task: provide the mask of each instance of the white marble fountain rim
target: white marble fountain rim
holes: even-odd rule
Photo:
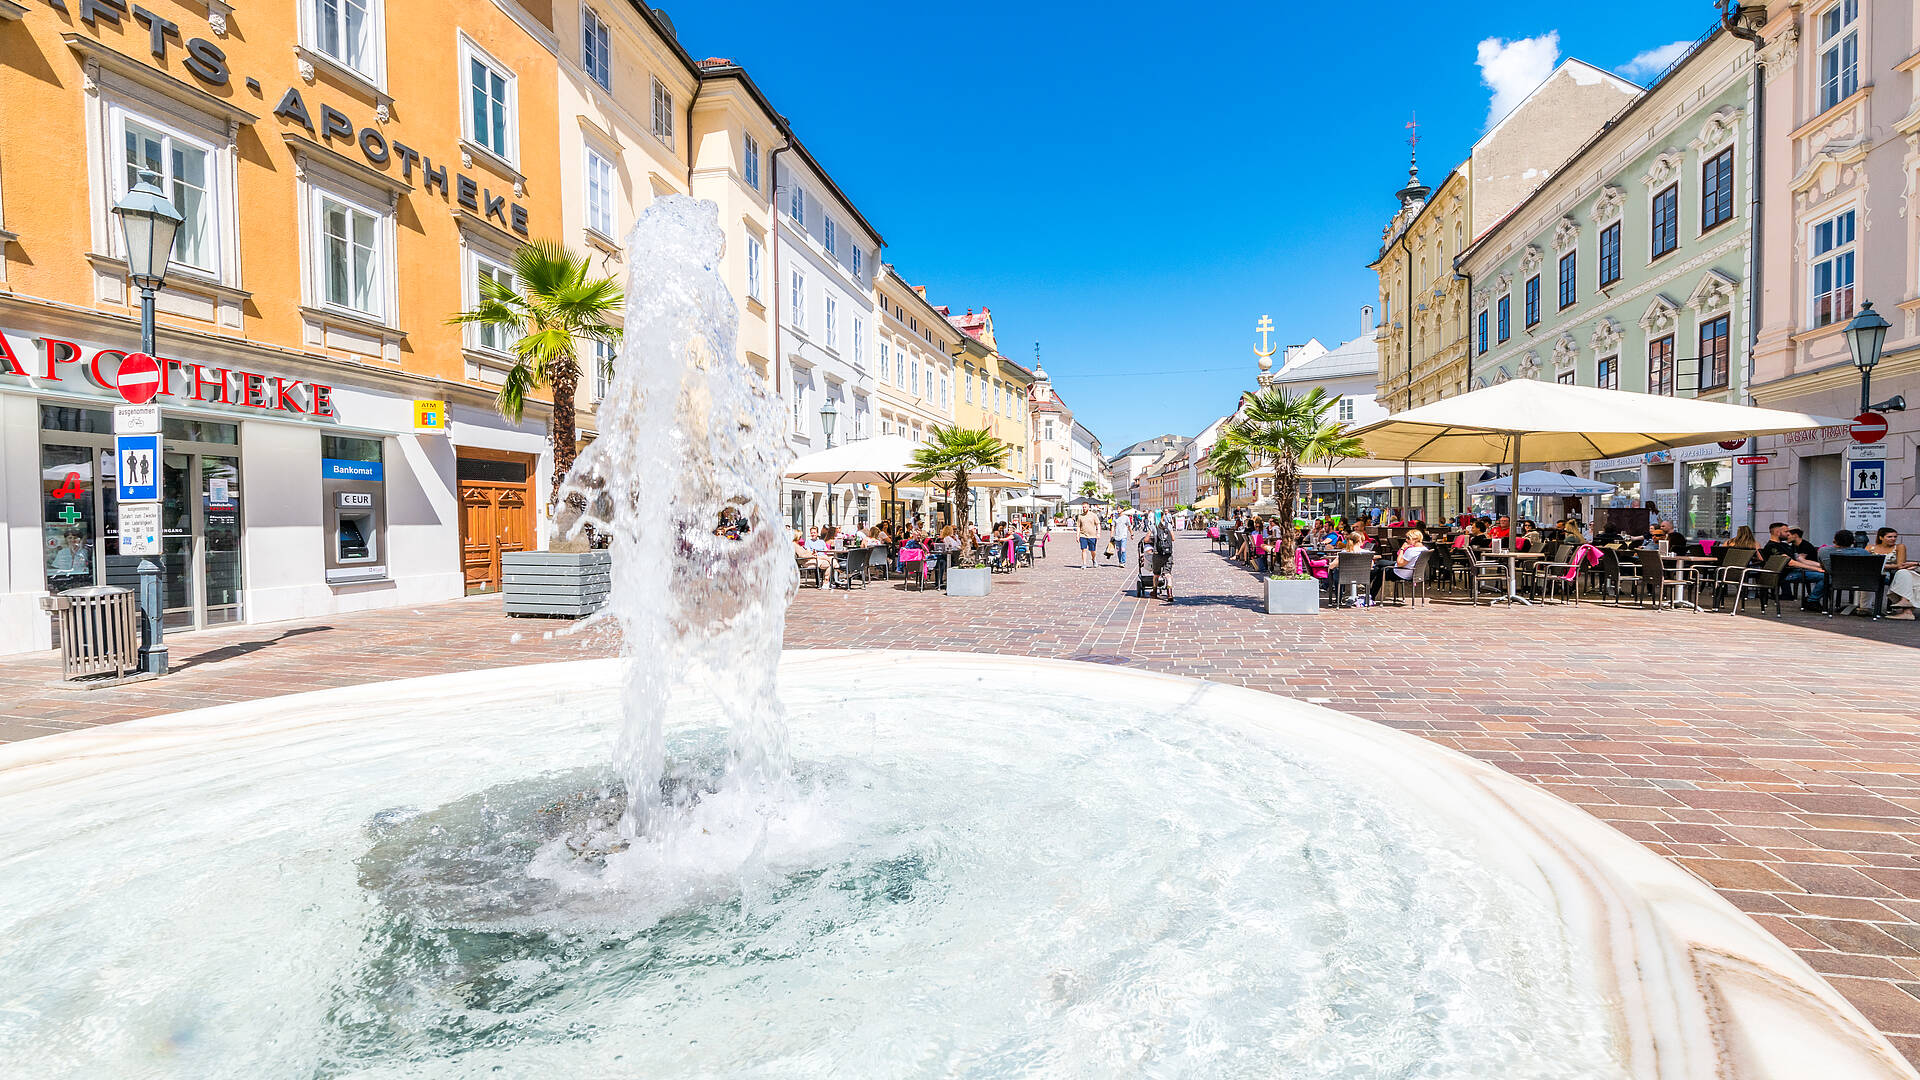
[[[789,698],[831,694],[881,676],[883,667],[904,668],[921,689],[936,682],[1022,684],[1081,699],[1180,709],[1194,723],[1354,765],[1399,797],[1478,840],[1479,853],[1502,872],[1548,893],[1569,927],[1585,928],[1592,977],[1606,997],[1619,1003],[1615,1031],[1631,1075],[1662,1080],[1766,1080],[1920,1078],[1879,1032],[1799,957],[1700,881],[1578,808],[1492,766],[1415,736],[1322,707],[1247,689],[1132,669],[1056,660],[959,653],[818,650],[786,652],[780,679]],[[147,718],[0,746],[0,803],[81,778],[105,784],[103,772],[191,750],[212,737],[236,744],[316,734],[365,714],[403,715],[414,729],[438,719],[452,727],[467,706],[496,706],[517,696],[552,699],[556,688],[612,694],[619,660],[595,660],[494,669],[327,690]]]

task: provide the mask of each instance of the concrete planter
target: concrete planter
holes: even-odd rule
[[[980,568],[951,568],[947,571],[945,593],[949,596],[984,597],[989,595],[992,570],[982,567]]]
[[[1271,615],[1312,615],[1318,613],[1320,606],[1319,582],[1311,577],[1292,579],[1266,579],[1265,613]]]
[[[592,613],[605,604],[610,589],[611,559],[607,550],[590,550],[581,552],[547,551],[503,553],[502,586],[506,612],[510,615],[539,615],[577,618]]]

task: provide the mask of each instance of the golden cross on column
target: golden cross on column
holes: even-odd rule
[[[1262,342],[1260,347],[1256,348],[1256,355],[1260,358],[1262,371],[1267,370],[1271,364],[1271,358],[1276,351],[1270,344],[1269,337],[1274,328],[1269,316],[1264,314],[1256,325],[1256,331],[1262,335]]]

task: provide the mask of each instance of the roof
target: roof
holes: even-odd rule
[[[1504,116],[1490,127],[1475,143],[1475,147],[1498,133],[1508,122],[1521,114],[1533,99],[1552,83],[1564,76],[1581,85],[1590,85],[1597,82],[1614,83],[1638,96],[1643,89],[1638,85],[1584,61],[1574,58],[1568,58],[1559,65]]]
[[[965,315],[956,316],[948,312],[943,312],[950,322],[967,334],[978,338],[990,318],[990,309],[984,306],[976,313],[970,308]]]
[[[1183,437],[1175,434],[1166,434],[1137,442],[1107,458],[1111,462],[1121,458],[1151,454],[1156,456],[1162,452],[1168,443],[1178,444],[1184,441]]]
[[[1275,381],[1289,384],[1310,383],[1364,374],[1373,375],[1378,374],[1378,328],[1374,332],[1341,344],[1333,349],[1317,353],[1288,364],[1274,373]]]

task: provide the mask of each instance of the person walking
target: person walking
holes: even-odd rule
[[[1080,561],[1077,568],[1087,568],[1092,565],[1101,530],[1101,522],[1099,514],[1090,505],[1084,508],[1076,523],[1079,542]]]
[[[1132,537],[1130,521],[1130,515],[1123,513],[1115,517],[1112,534],[1112,543],[1117,555],[1118,564],[1124,568],[1127,564],[1127,549]]]

